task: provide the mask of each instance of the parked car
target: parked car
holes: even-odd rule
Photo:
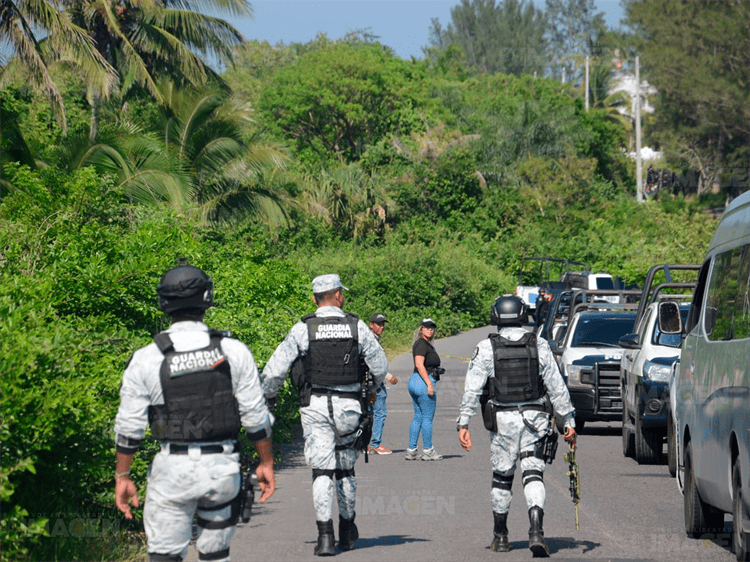
[[[685,334],[671,392],[674,397],[674,414],[677,458],[677,479],[684,492],[684,516],[686,532],[694,538],[723,529],[724,513],[733,515],[733,548],[739,561],[750,558],[750,383],[750,216],[750,191],[733,200],[724,212],[706,253],[683,332]]]
[[[667,424],[669,416],[669,380],[671,367],[678,357],[678,351],[674,348],[681,343],[680,334],[668,334],[661,331],[657,322],[659,301],[650,304],[636,326],[635,331],[620,338],[619,345],[625,349],[620,366],[621,390],[623,399],[622,426],[623,455],[627,457],[632,457],[640,464],[656,464],[662,462],[662,450],[667,431]],[[690,302],[678,304],[683,320],[687,317]]]
[[[553,353],[559,357],[558,362],[565,378],[576,413],[575,420],[577,431],[581,431],[587,421],[609,421],[622,419],[622,401],[620,379],[620,363],[623,351],[618,342],[623,335],[632,332],[635,318],[635,311],[591,310],[588,305],[579,304],[574,310],[566,336],[561,345],[553,340],[550,344]]]

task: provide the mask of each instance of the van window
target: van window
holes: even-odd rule
[[[708,278],[708,272],[710,268],[710,260],[706,260],[702,266],[699,273],[697,285],[694,291],[688,316],[685,328],[685,333],[691,333],[698,323],[705,295],[705,291]]]
[[[747,274],[741,279],[744,287],[740,288],[740,268],[744,252],[741,246],[716,256],[708,288],[705,317],[705,326],[708,339],[714,341],[727,341],[739,336],[735,336],[733,323],[736,313],[739,330],[744,331],[739,325],[742,321],[743,301],[747,291]]]
[[[750,245],[746,245],[743,249],[739,272],[739,290],[734,317],[733,332],[734,339],[742,339],[750,337]]]
[[[596,290],[613,290],[614,286],[613,279],[609,277],[596,277]]]

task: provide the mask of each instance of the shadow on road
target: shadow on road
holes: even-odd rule
[[[367,538],[361,538],[356,541],[356,548],[357,550],[375,547],[386,546],[391,546],[417,542],[430,542],[429,539],[419,538],[402,535],[386,535],[386,536]]]
[[[602,545],[591,541],[576,541],[575,539],[566,537],[545,537],[545,540],[550,550],[551,554],[565,550],[577,550],[581,549],[582,554],[589,552]],[[528,540],[524,541],[513,541],[509,542],[511,551],[519,551],[528,550]],[[490,551],[490,545],[485,548]]]

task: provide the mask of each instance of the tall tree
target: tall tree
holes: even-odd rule
[[[530,1],[520,0],[464,0],[451,9],[451,21],[444,29],[438,19],[433,19],[429,39],[431,48],[445,49],[452,45],[459,45],[463,50],[468,65],[479,72],[511,74],[515,75],[540,73],[544,72],[546,41],[544,35],[546,22],[543,12],[535,8]]]
[[[96,50],[92,39],[85,29],[71,22],[69,13],[59,8],[59,2],[46,0],[28,1],[0,0],[0,40],[10,45],[14,58],[0,68],[0,86],[13,77],[21,76],[42,91],[48,98],[62,129],[67,130],[66,111],[61,93],[51,74],[51,64],[62,61],[75,67],[86,79],[91,90],[99,96],[108,96],[116,80],[116,72]]]
[[[408,132],[414,128],[422,128],[422,119],[415,109],[426,103],[424,65],[399,59],[386,48],[378,44],[358,44],[339,43],[306,53],[292,64],[279,69],[261,95],[260,106],[269,119],[285,137],[295,142],[300,155],[309,161],[325,161],[333,159],[349,162],[358,160],[366,148],[391,133]]]
[[[662,142],[667,151],[677,162],[700,170],[709,185],[720,168],[739,167],[747,170],[750,165],[750,2],[746,0],[664,0],[657,2],[632,2],[626,5],[626,16],[637,35],[636,46],[649,81],[658,91],[655,107],[655,122],[650,131],[652,138]]]
[[[248,0],[206,0],[194,3],[183,0],[62,0],[74,23],[85,29],[94,39],[99,53],[120,72],[122,93],[137,85],[145,89],[158,103],[163,104],[164,100],[157,85],[160,78],[169,78],[179,84],[187,84],[197,87],[205,85],[210,78],[219,83],[223,82],[201,57],[212,58],[222,65],[232,62],[232,49],[243,41],[241,34],[227,21],[192,10],[193,5],[200,5],[212,12],[226,12],[232,16],[252,16],[252,10]],[[93,141],[97,135],[96,118],[98,98],[92,95],[92,121],[90,137]]]
[[[594,0],[545,0],[547,17],[549,24],[547,35],[549,42],[552,62],[551,67],[551,75],[561,80],[564,70],[566,82],[578,83],[582,77],[582,68],[581,59],[594,54],[594,46],[597,40],[597,35],[605,29],[603,13],[596,13]]]

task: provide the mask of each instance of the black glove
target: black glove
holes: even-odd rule
[[[278,395],[274,395],[276,396],[267,396],[265,397],[267,406],[270,410],[274,410],[277,407],[278,403]]]

